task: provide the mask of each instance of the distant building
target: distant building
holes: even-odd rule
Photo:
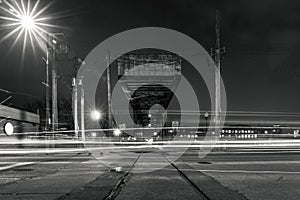
[[[37,132],[39,131],[40,120],[40,116],[37,114],[18,109],[1,105],[0,108],[0,134],[1,136],[6,135],[5,130],[5,126],[11,131],[12,127],[13,129],[13,133]]]
[[[225,128],[221,130],[220,138],[233,138],[246,139],[250,139],[257,138],[260,133],[261,135],[262,129],[248,125],[240,124],[242,125],[234,125],[228,126]]]
[[[167,109],[174,94],[173,93],[177,87],[181,79],[181,57],[175,54],[169,53],[160,53],[138,54],[129,53],[122,56],[117,60],[119,81],[125,94],[129,101],[132,109],[132,116],[135,124],[141,127],[151,127],[151,128],[164,126],[163,121],[165,121],[165,126],[171,126],[173,121],[178,121],[178,116],[174,115],[170,116],[160,112],[161,108]],[[149,134],[143,133],[138,133],[143,137],[152,135],[158,137],[168,137],[168,131],[166,130],[159,133],[155,130],[151,130]]]

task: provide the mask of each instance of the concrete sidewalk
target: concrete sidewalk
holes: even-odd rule
[[[80,188],[85,185],[93,181],[102,174],[108,170],[100,163],[96,160],[91,159],[91,160],[80,163],[70,164],[43,165],[43,164],[31,166],[33,170],[38,175],[36,177],[26,178],[19,181],[14,182],[0,186],[0,199],[26,199],[51,200],[56,199],[66,194],[71,192],[75,189]],[[48,170],[53,173],[48,174],[44,171],[44,175],[40,172],[44,170]]]

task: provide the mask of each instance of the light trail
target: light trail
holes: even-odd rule
[[[210,127],[202,126],[194,126],[174,127],[140,127],[128,128],[120,129],[121,131],[125,131],[144,130],[159,130],[157,129],[163,130],[174,129],[178,130],[182,130],[187,129],[185,130],[192,129],[207,129],[205,128],[212,129],[230,128],[257,129],[300,129],[300,122],[296,121],[298,122],[294,122],[294,124],[299,124],[299,126],[282,126],[278,127],[270,126],[251,126],[247,127],[243,126],[227,126],[229,125],[221,126],[208,126]],[[51,135],[60,134],[74,133],[74,130],[67,130],[65,131],[56,131],[40,132],[36,132],[14,133],[14,135],[36,135],[36,136],[44,134],[53,134]],[[105,129],[99,128],[97,129],[86,129],[85,132],[98,132],[113,131],[117,129],[115,128]],[[184,134],[188,134],[190,133],[186,133]]]
[[[260,170],[262,171],[258,170],[198,170],[196,171],[203,172],[207,172],[224,173],[242,173],[259,174],[300,174],[300,172],[298,171],[276,171],[264,170],[266,171]]]
[[[262,114],[273,115],[271,114],[278,115],[299,115],[300,117],[300,112],[289,112],[269,111],[263,112],[265,111],[221,111],[220,114]],[[201,110],[203,111],[195,110],[170,110],[170,109],[165,112],[176,113],[180,113],[184,114],[195,113],[203,115],[203,114],[207,112],[210,114],[214,114],[215,112],[216,111],[206,110]],[[114,111],[113,114],[120,114],[133,113],[132,111],[126,110],[117,110],[119,111]]]
[[[268,120],[269,121],[265,120],[226,120],[226,124],[239,124],[256,125],[258,124],[263,125],[277,124],[284,125],[297,125],[299,126],[294,126],[299,128],[300,124],[300,119],[298,120],[293,121],[287,120],[276,120],[272,121]],[[253,128],[255,127],[253,126],[248,126]],[[284,126],[279,127],[282,128],[284,128]],[[260,127],[262,126],[258,126],[256,127]],[[269,126],[267,127],[271,127],[273,126]],[[263,129],[263,126],[262,127]]]
[[[17,167],[31,165],[37,163],[35,162],[19,162],[11,165],[0,167],[0,171],[2,171],[10,169]]]
[[[113,146],[95,147],[91,146],[87,148],[69,148],[39,149],[40,150],[32,149],[23,150],[17,149],[10,149],[0,150],[0,155],[7,154],[27,154],[48,153],[55,153],[78,152],[83,152],[95,150],[120,150],[143,149],[157,149],[160,151],[166,149],[166,150],[171,148],[174,149],[187,148],[191,147],[196,148],[240,148],[261,147],[259,148],[266,147],[299,147],[299,151],[300,149],[300,145],[298,144],[282,143],[277,143],[273,144],[271,143],[269,144],[199,144],[189,145],[191,144],[185,145],[186,144],[180,145],[175,144],[177,145],[172,144],[166,145],[144,145],[132,146],[134,145],[128,146]],[[274,149],[274,151],[278,150],[278,149]]]
[[[31,145],[38,144],[45,144],[43,145],[50,144],[99,144],[97,145],[104,144],[115,144],[120,145],[124,144],[139,145],[145,144],[148,145],[149,143],[154,144],[164,144],[168,145],[175,144],[190,144],[188,145],[206,144],[252,144],[252,143],[257,145],[270,144],[282,143],[285,144],[300,144],[300,140],[295,139],[295,140],[288,139],[282,140],[277,139],[275,140],[268,140],[270,139],[262,140],[230,140],[204,141],[206,140],[200,141],[183,140],[177,141],[164,141],[142,142],[138,142],[134,141],[130,142],[116,141],[105,142],[105,141],[98,140],[100,141],[78,141],[60,140],[38,141],[40,140],[34,141],[30,140],[22,141],[0,141],[0,145],[17,145],[22,144],[26,145],[33,144]]]
[[[259,165],[269,165],[286,164],[300,164],[300,161],[290,160],[286,161],[288,160],[274,160],[272,161],[227,161],[223,162],[219,161],[213,161],[213,164],[216,165],[254,165],[252,164]]]

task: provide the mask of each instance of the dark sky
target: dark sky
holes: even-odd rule
[[[212,1],[190,0],[154,0],[150,1],[134,0],[56,0],[50,8],[45,12],[55,17],[50,23],[61,26],[53,32],[64,32],[70,45],[78,57],[85,57],[94,47],[107,38],[122,31],[139,27],[164,27],[179,31],[193,38],[208,50],[215,45],[215,10],[219,9],[221,13],[221,44],[226,47],[226,54],[222,61],[222,77],[225,84],[227,95],[228,110],[259,111],[277,111],[300,112],[300,93],[299,86],[300,68],[298,63],[300,42],[300,2],[296,0],[266,0]],[[27,47],[27,52],[23,63],[21,65],[21,42],[19,42],[11,52],[6,51],[13,42],[12,38],[2,43],[0,47],[0,88],[29,94],[40,97],[44,97],[44,86],[40,83],[44,80],[45,66],[41,58],[42,54],[38,53],[34,56],[31,49]],[[72,72],[71,63],[60,63],[60,73],[66,74]],[[12,102],[14,106],[18,106],[27,101],[28,97],[14,96]],[[60,82],[63,91],[67,90],[66,84],[71,80],[63,77]],[[6,34],[6,30],[0,28],[0,38]],[[42,0],[42,4],[46,4],[50,1]]]

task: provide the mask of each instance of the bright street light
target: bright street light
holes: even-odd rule
[[[91,112],[91,116],[93,120],[97,120],[101,119],[101,112],[97,111],[99,110],[95,110]]]
[[[16,34],[17,36],[12,45],[11,48],[13,48],[20,38],[23,36],[23,50],[22,55],[24,55],[27,41],[29,40],[32,48],[34,51],[34,46],[35,40],[41,48],[44,49],[45,43],[47,40],[47,35],[50,35],[45,28],[48,27],[57,27],[46,22],[52,18],[43,16],[42,15],[45,11],[51,4],[48,4],[41,8],[39,8],[40,0],[35,1],[35,3],[30,3],[33,1],[28,0],[24,1],[24,0],[19,1],[13,0],[4,0],[0,6],[0,10],[4,10],[3,15],[0,16],[0,27],[10,30],[9,32],[0,39],[0,43],[6,40],[12,36]]]
[[[22,16],[21,21],[21,26],[22,24],[23,28],[27,29],[31,30],[30,29],[34,28],[35,24],[35,23],[32,17],[30,16]]]
[[[113,133],[115,137],[116,136],[120,136],[121,134],[121,130],[119,129],[115,129]]]

